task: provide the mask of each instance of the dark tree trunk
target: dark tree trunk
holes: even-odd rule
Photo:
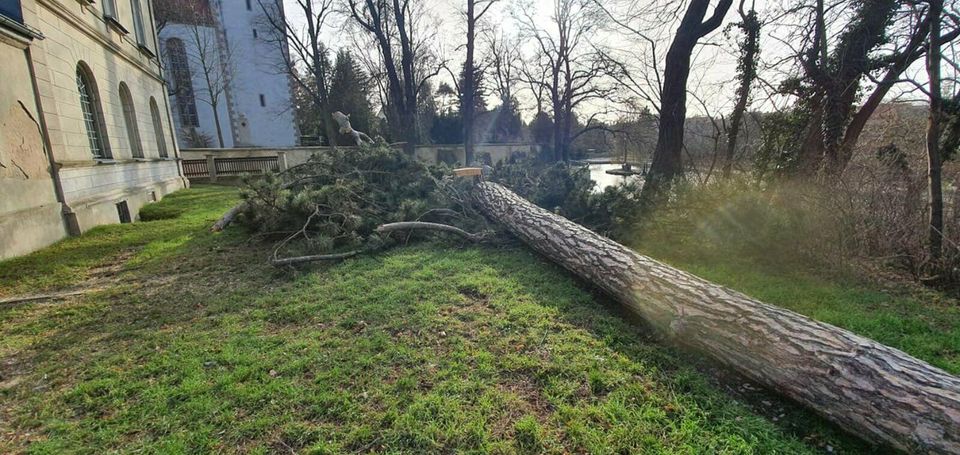
[[[690,72],[691,54],[699,39],[719,27],[733,0],[720,0],[708,21],[703,21],[710,4],[709,0],[691,0],[669,49],[666,57],[661,95],[661,114],[657,143],[644,191],[648,197],[659,189],[661,182],[668,182],[683,173],[683,138],[686,109],[687,81]]]
[[[731,116],[731,123],[726,146],[726,154],[722,172],[724,177],[730,177],[733,169],[733,165],[736,159],[736,150],[740,127],[745,112],[749,94],[744,93],[738,96],[738,99]]]
[[[218,143],[220,148],[224,148],[225,147],[224,143],[222,126],[219,117],[219,113],[218,109],[219,103],[217,102],[212,102],[211,107],[213,114]]]
[[[800,153],[800,172],[807,174],[821,173],[836,178],[843,173],[863,126],[877,105],[867,104],[857,112],[855,108],[864,75],[876,69],[876,61],[870,54],[884,43],[887,26],[894,16],[898,2],[894,0],[877,0],[859,3],[855,15],[838,38],[836,48],[828,55],[823,0],[817,0],[817,26],[812,46],[804,62],[804,71],[819,101],[811,106],[813,119],[818,119],[817,123],[811,123]],[[913,53],[908,47],[903,54],[889,60],[887,64],[888,74],[885,78],[896,80],[904,68],[901,59]],[[891,88],[882,81],[875,90],[879,95],[875,101],[878,105],[884,93]],[[868,99],[869,104],[875,98],[871,95]],[[854,127],[854,131],[847,131],[850,126]]]
[[[554,110],[553,136],[553,153],[554,161],[558,162],[563,160],[563,151],[564,145],[562,132],[563,116],[561,111],[555,108]]]
[[[462,83],[462,105],[461,103],[465,152],[465,165],[470,166],[474,161],[474,141],[473,132],[474,128],[475,82],[474,58],[475,44],[475,0],[467,0],[467,29],[466,58],[464,68],[464,77]]]
[[[824,154],[823,137],[821,129],[823,112],[820,108],[820,97],[815,97],[809,100],[811,107],[811,113],[806,128],[803,132],[803,141],[800,146],[799,150],[798,165],[798,172],[803,175],[813,176],[821,169]]]
[[[484,182],[474,188],[473,195],[484,214],[503,225],[531,247],[589,283],[599,287],[672,340],[714,358],[762,384],[808,406],[848,430],[870,440],[881,441],[901,449],[927,453],[960,453],[960,379],[906,354],[850,332],[753,299],[641,255],[564,218],[533,205],[500,185]]]
[[[929,210],[928,214],[929,236],[929,250],[932,258],[937,259],[941,256],[943,236],[942,162],[939,144],[941,124],[942,103],[940,70],[941,60],[940,26],[943,7],[943,0],[930,0],[930,19],[929,48],[927,52],[927,68],[929,81],[930,99],[930,105],[926,138],[926,144],[928,167]]]
[[[666,58],[662,95],[660,124],[657,143],[650,170],[650,179],[668,181],[683,173],[682,151],[686,109],[686,84],[689,74],[691,54],[695,41],[689,42],[690,36],[682,40],[679,32],[671,46]]]
[[[755,12],[752,8],[747,14],[742,11],[743,1],[740,5],[741,27],[746,35],[742,44],[740,62],[740,84],[737,90],[737,101],[731,116],[731,123],[727,138],[725,163],[722,170],[724,177],[730,177],[736,156],[736,149],[741,123],[745,114],[750,95],[750,90],[756,75],[756,62],[759,44],[760,23]]]

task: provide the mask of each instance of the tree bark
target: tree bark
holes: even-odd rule
[[[699,40],[718,27],[732,4],[732,0],[720,0],[713,13],[707,20],[703,21],[710,4],[709,0],[691,0],[676,33],[666,56],[661,95],[660,123],[657,142],[647,180],[651,185],[645,186],[644,193],[650,194],[658,191],[661,182],[667,182],[683,174],[683,139],[686,110],[687,80],[689,76],[692,53]]]
[[[756,76],[757,56],[759,49],[758,45],[760,29],[760,24],[756,12],[752,7],[748,14],[743,11],[743,1],[741,0],[740,7],[741,27],[745,35],[744,40],[741,45],[741,53],[739,65],[739,72],[740,84],[737,90],[737,101],[731,116],[731,123],[728,135],[725,160],[722,171],[725,178],[730,178],[736,155],[736,149],[740,128],[749,100],[751,87]]]
[[[475,45],[475,27],[476,17],[474,0],[467,0],[467,15],[466,20],[467,26],[466,58],[463,72],[464,76],[462,83],[462,104],[463,138],[465,146],[465,166],[472,166],[475,160],[474,151],[474,131],[475,81],[474,57]]]
[[[243,211],[246,206],[246,202],[240,202],[226,212],[211,226],[210,231],[213,232],[220,232],[224,230],[233,222],[237,215]]]
[[[930,100],[928,123],[926,135],[926,144],[928,163],[928,185],[929,209],[928,213],[929,251],[932,259],[939,259],[941,255],[943,236],[942,162],[939,145],[940,135],[940,121],[942,109],[941,74],[940,26],[943,7],[943,0],[930,0],[930,19],[929,48],[927,54],[927,67],[929,80]]]
[[[218,110],[219,103],[215,102],[210,104],[213,112],[213,113],[218,142],[220,148],[224,148],[224,142],[222,128]]]
[[[685,39],[681,40],[680,30],[666,57],[662,95],[660,125],[656,147],[650,169],[652,179],[670,180],[683,173],[682,151],[686,109],[686,85],[690,68],[691,53],[695,42],[691,43]]]
[[[672,340],[714,358],[749,377],[808,406],[844,428],[869,440],[882,441],[903,450],[938,453],[960,453],[960,379],[906,354],[850,332],[759,301],[650,259],[564,218],[533,205],[500,185],[481,181],[472,192],[479,207],[490,218],[502,224],[532,248],[591,284],[598,286]]]

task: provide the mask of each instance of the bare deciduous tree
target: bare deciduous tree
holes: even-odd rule
[[[694,49],[702,38],[719,27],[731,5],[733,0],[720,0],[709,17],[706,16],[710,6],[709,0],[691,0],[688,5],[665,58],[660,108],[660,124],[657,143],[644,191],[645,193],[656,192],[660,182],[672,179],[683,173],[683,138],[686,115],[687,81],[690,73],[691,57]]]
[[[479,82],[475,79],[478,71],[475,60],[477,25],[482,18],[498,0],[466,0],[466,10],[465,14],[466,24],[466,57],[463,68],[463,75],[461,83],[463,132],[465,145],[465,159],[467,166],[474,162],[474,136],[473,132],[476,112],[475,107],[477,103],[474,99],[476,95],[475,85]]]
[[[188,28],[189,42],[187,49],[187,54],[193,64],[192,66],[199,70],[204,83],[197,91],[197,98],[211,107],[219,148],[225,147],[224,138],[219,109],[229,87],[232,74],[236,70],[229,47],[219,46],[215,29],[191,24]]]
[[[743,31],[743,38],[739,45],[740,54],[738,64],[738,74],[739,82],[736,93],[737,100],[730,118],[729,131],[727,131],[726,154],[723,166],[723,175],[728,178],[731,174],[736,155],[737,142],[742,121],[749,103],[751,87],[757,75],[757,63],[759,51],[759,41],[761,25],[753,2],[748,12],[744,10],[745,0],[740,0],[738,10],[740,21],[736,26]]]
[[[183,49],[187,61],[185,68],[173,69],[182,73],[171,75],[169,86],[170,94],[183,94],[187,91],[195,98],[208,105],[212,110],[218,148],[224,148],[225,144],[219,109],[229,88],[231,77],[236,68],[229,48],[220,42],[213,13],[208,3],[188,0],[173,0],[169,2],[155,1],[157,32],[175,24],[180,27],[175,35],[184,43]],[[196,75],[202,79],[202,84],[194,89],[192,79]],[[199,132],[192,132],[196,137],[200,137]]]
[[[420,94],[428,80],[439,73],[441,66],[432,59],[428,45],[432,35],[419,26],[427,15],[423,3],[413,0],[346,0],[348,13],[353,22],[373,40],[383,72],[387,118],[395,135],[405,139],[407,151],[411,153],[420,140],[419,105]]]
[[[263,15],[261,20],[270,31],[265,38],[275,44],[282,60],[279,70],[290,77],[301,91],[307,95],[313,104],[313,110],[319,114],[328,143],[336,147],[337,129],[330,120],[331,116],[328,97],[329,93],[328,81],[332,70],[330,66],[326,47],[321,40],[324,29],[334,10],[334,0],[301,0],[291,3],[297,7],[296,16],[305,18],[304,22],[289,20],[285,13],[283,0],[258,0]]]
[[[792,23],[805,24],[781,42],[793,49],[789,61],[796,62],[799,75],[788,79],[781,85],[783,92],[797,97],[798,105],[808,117],[807,124],[799,150],[799,171],[808,174],[824,171],[828,175],[839,176],[848,165],[867,122],[896,84],[903,82],[903,73],[927,53],[930,13],[919,1],[881,0],[868,2],[811,0],[801,0],[793,9]],[[942,36],[947,43],[960,36],[960,29],[955,28]],[[863,93],[869,86],[865,82],[874,85],[864,98]],[[803,43],[800,48],[792,47],[793,42]]]
[[[517,40],[502,33],[495,33],[491,32],[486,35],[487,51],[489,62],[487,66],[495,84],[494,89],[502,105],[515,100],[515,87],[519,81],[517,64],[521,61],[520,47]]]
[[[523,37],[532,40],[536,47],[535,53],[522,67],[522,80],[530,85],[535,94],[539,93],[548,95],[553,117],[553,151],[555,161],[566,161],[570,159],[570,144],[583,130],[573,132],[577,109],[594,100],[606,98],[615,92],[615,87],[605,79],[617,71],[617,65],[590,39],[600,30],[604,17],[601,9],[591,0],[555,0],[548,28],[541,28],[535,17],[539,14],[528,6],[521,9],[517,18],[521,25]]]
[[[934,259],[940,259],[942,249],[944,225],[943,216],[942,163],[940,145],[942,107],[943,103],[941,85],[941,28],[943,9],[943,0],[929,0],[929,6],[928,21],[929,25],[927,58],[926,59],[927,73],[929,80],[929,113],[926,137],[926,147],[928,166],[928,220],[930,256]]]

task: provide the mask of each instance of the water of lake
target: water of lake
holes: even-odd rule
[[[593,190],[596,192],[602,192],[607,186],[613,186],[631,179],[639,181],[642,181],[642,175],[626,176],[611,175],[606,173],[607,170],[618,169],[622,166],[619,164],[589,164],[588,167],[590,171],[590,179],[597,183]]]

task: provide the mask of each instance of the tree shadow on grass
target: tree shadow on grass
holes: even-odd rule
[[[552,269],[555,274],[569,278],[569,287],[591,295],[590,302],[580,302],[570,305],[555,295],[573,292],[565,283],[549,283],[538,280],[517,279],[528,295],[540,297],[538,303],[557,310],[562,320],[589,333],[591,337],[634,362],[653,366],[657,371],[657,381],[678,395],[697,402],[705,410],[722,414],[728,411],[716,403],[718,394],[733,400],[751,413],[760,416],[784,434],[820,451],[846,453],[894,453],[891,447],[877,446],[862,440],[816,414],[811,410],[749,379],[729,368],[701,355],[671,344],[661,336],[644,320],[607,296],[602,290],[580,279],[536,253],[530,253],[529,261]],[[483,262],[503,277],[522,277],[529,265],[506,259],[501,255],[494,255]]]

